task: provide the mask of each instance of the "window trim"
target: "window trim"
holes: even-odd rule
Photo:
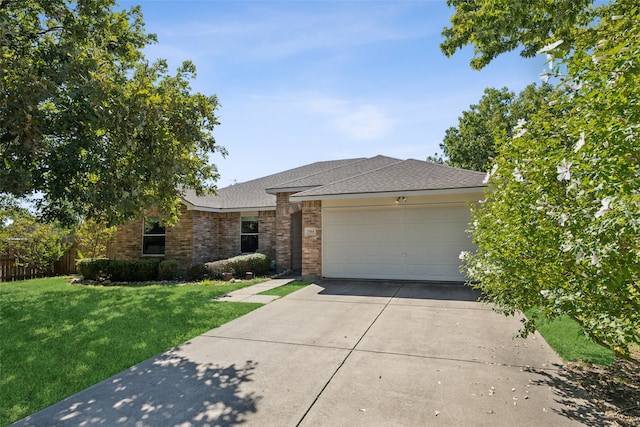
[[[245,216],[241,216],[240,221],[240,234],[239,238],[240,240],[240,253],[245,254],[257,253],[259,250],[259,216],[255,215],[247,215]],[[242,240],[243,236],[256,236],[256,250],[253,252],[246,252],[242,250]],[[243,222],[255,222],[257,230],[256,232],[248,233],[242,231],[242,226]]]
[[[158,217],[143,217],[142,226],[142,238],[141,255],[144,257],[164,257],[166,253],[166,227],[161,227],[165,232],[162,234],[153,234],[145,233],[146,229],[145,225],[149,222],[157,223],[160,228],[160,220]],[[154,254],[155,253],[145,253],[145,237],[160,237],[164,238],[163,252]]]

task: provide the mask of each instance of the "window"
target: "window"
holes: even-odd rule
[[[142,254],[147,255],[160,256],[165,254],[165,227],[161,226],[158,218],[145,218],[143,224],[143,243]]]
[[[258,248],[258,217],[242,217],[241,220],[241,253],[252,253],[257,252]]]

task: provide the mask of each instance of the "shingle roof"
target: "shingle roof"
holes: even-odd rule
[[[457,189],[485,187],[483,181],[485,177],[484,173],[456,168],[429,162],[411,159],[394,163],[382,168],[316,188],[297,193],[294,197],[303,198],[337,195],[372,193],[387,193],[394,192]]]
[[[183,199],[197,209],[248,210],[273,209],[276,204],[276,191],[300,191],[292,197],[299,199],[319,199],[325,196],[398,192],[473,188],[484,187],[483,181],[485,174],[413,159],[401,160],[383,156],[377,156],[370,158],[363,158],[318,162],[246,182],[219,189],[217,195],[198,197],[192,190],[185,190]]]
[[[376,170],[395,163],[401,162],[402,160],[379,155],[371,158],[363,159],[359,161],[349,163],[338,167],[294,180],[285,182],[273,187],[267,189],[269,192],[274,193],[284,190],[302,189],[310,187],[316,187],[329,184],[359,175]]]
[[[218,190],[216,195],[198,197],[193,190],[184,190],[183,199],[188,203],[200,208],[223,209],[262,208],[274,208],[276,204],[276,195],[266,193],[266,189],[277,186],[282,183],[313,175],[359,161],[366,160],[364,158],[348,159],[317,162],[264,177],[222,188]]]

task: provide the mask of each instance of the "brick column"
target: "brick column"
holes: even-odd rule
[[[291,269],[291,215],[301,210],[300,204],[290,202],[289,198],[292,193],[276,193],[276,218],[275,222],[276,238],[276,267],[278,271],[282,271]]]
[[[310,281],[321,278],[322,274],[322,232],[321,201],[304,201],[302,205],[302,227],[303,231],[302,244],[302,275],[304,280]],[[315,229],[315,236],[312,232],[306,233],[305,230],[310,231]]]

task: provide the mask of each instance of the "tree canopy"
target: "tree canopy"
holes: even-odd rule
[[[207,157],[214,152],[226,153],[216,144],[211,132],[218,121],[214,113],[218,106],[217,97],[192,92],[189,81],[195,77],[195,66],[187,61],[173,75],[169,74],[166,62],[161,60],[150,65],[141,51],[145,46],[156,41],[155,35],[145,33],[140,7],[120,11],[113,0],[0,0],[0,158],[0,192],[22,197],[35,193],[41,194],[43,212],[47,217],[72,222],[78,217],[93,218],[100,222],[115,224],[139,215],[146,208],[155,203],[169,220],[176,220],[181,188],[190,187],[200,194],[214,189],[218,173]]]
[[[559,84],[547,99],[546,106],[518,125],[518,131],[499,140],[496,158],[488,175],[489,187],[485,201],[474,211],[471,232],[478,251],[461,254],[466,272],[500,310],[508,315],[537,305],[548,318],[566,314],[577,320],[591,337],[623,354],[630,343],[640,342],[640,179],[640,20],[638,5],[629,0],[619,0],[602,6],[600,18],[585,34],[578,25],[570,35],[572,42],[571,53],[559,48],[565,41],[552,39],[543,51],[550,54],[550,75],[558,77]],[[525,333],[536,327],[531,319],[525,322]],[[538,2],[532,2],[530,7],[535,9]]]
[[[470,44],[474,46],[474,56],[470,64],[472,68],[480,70],[501,54],[521,47],[521,57],[532,57],[547,44],[549,39],[564,40],[564,45],[560,48],[567,52],[577,39],[584,37],[584,32],[588,31],[598,11],[592,7],[594,0],[543,0],[529,1],[493,0],[489,2],[484,0],[447,0],[448,6],[456,9],[450,20],[453,26],[444,28],[442,35],[446,38],[441,45],[441,49],[449,58],[457,51]]]
[[[505,136],[510,136],[518,121],[522,119],[528,119],[532,113],[539,109],[552,88],[549,84],[543,84],[539,86],[532,84],[527,87],[517,96],[505,87],[501,89],[487,88],[478,104],[471,105],[468,111],[464,111],[459,120],[458,126],[447,129],[443,141],[440,146],[448,159],[447,163],[456,167],[481,171],[487,171],[496,155],[496,142]]]

